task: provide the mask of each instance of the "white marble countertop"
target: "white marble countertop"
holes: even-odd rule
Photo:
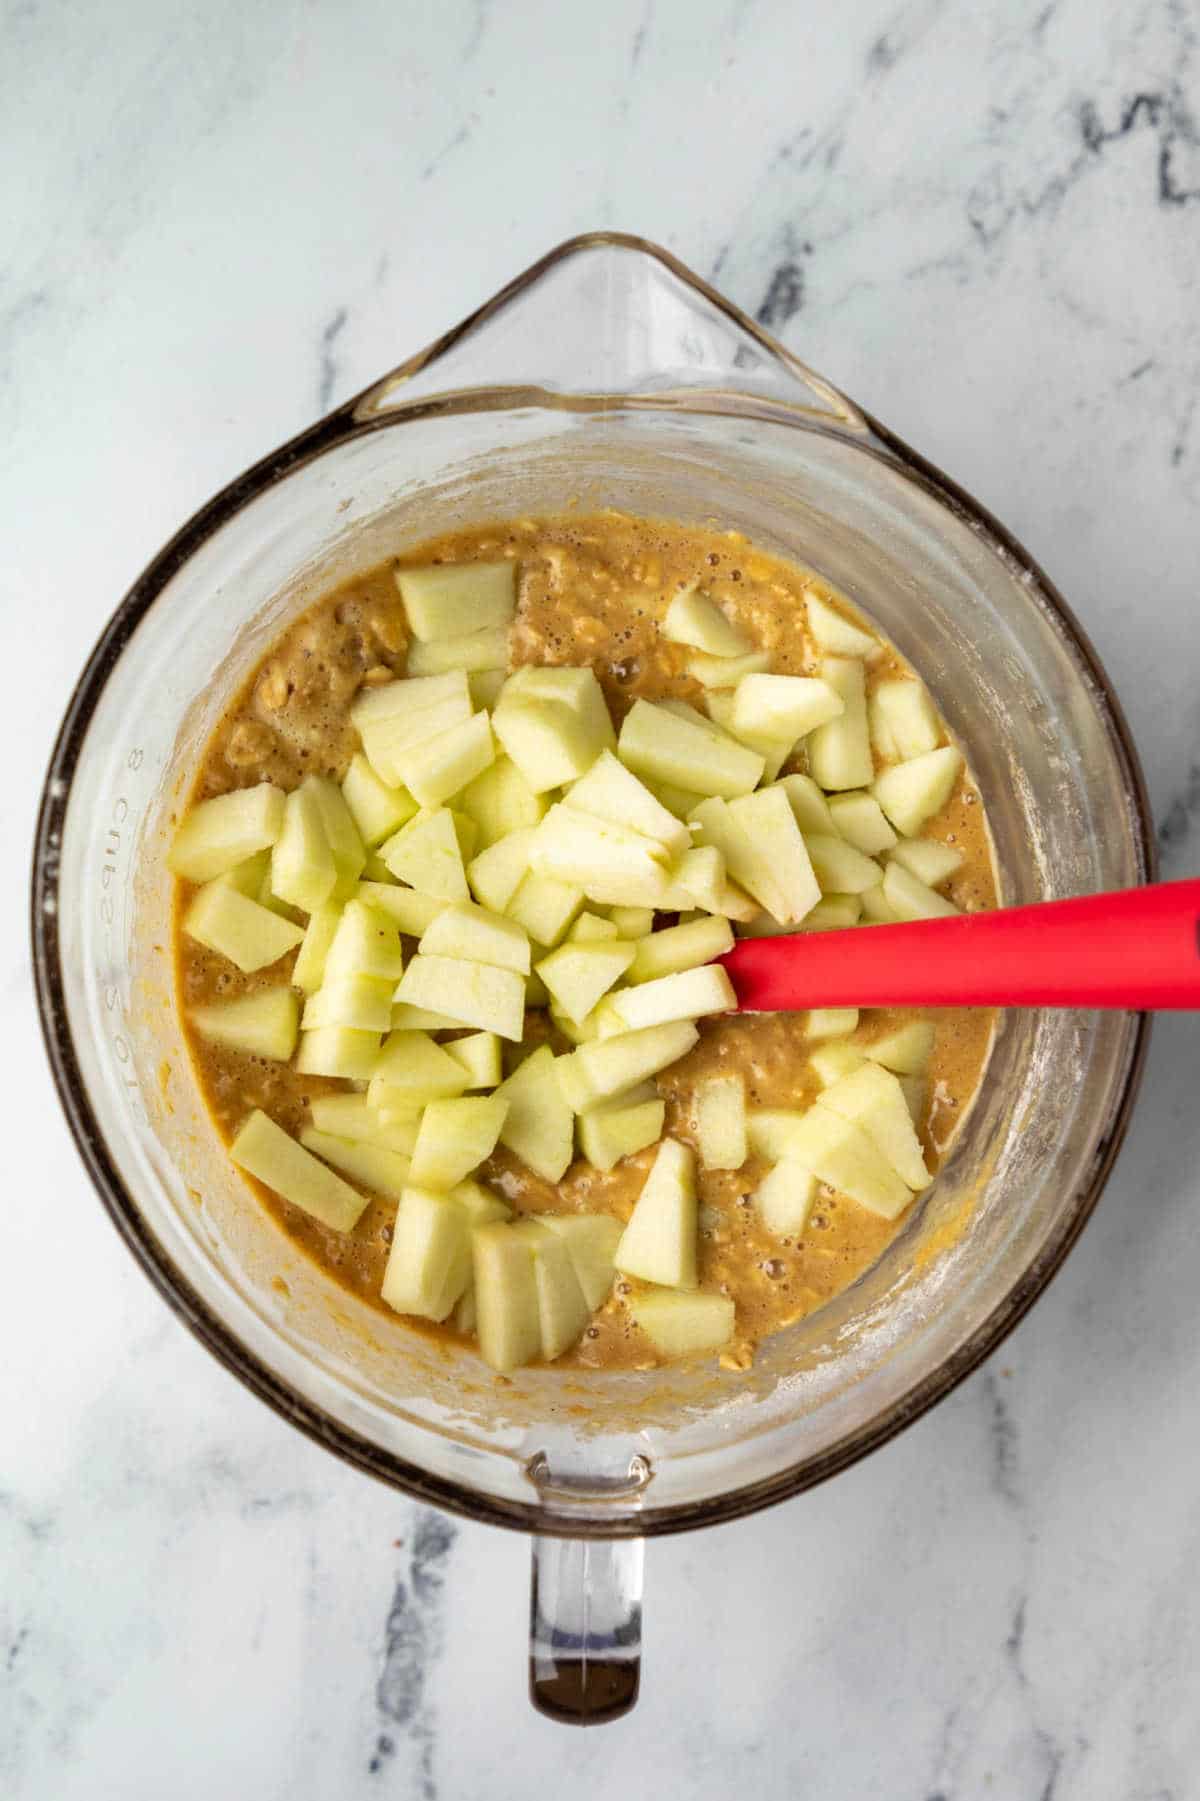
[[[1096,1217],[1050,1293],[991,1363],[904,1437],[822,1490],[748,1522],[650,1547],[644,1700],[628,1721],[569,1741],[525,1705],[526,1546],[518,1537],[448,1522],[341,1468],[243,1392],[166,1312],[104,1219],[66,1137],[36,1036],[25,932],[24,862],[41,768],[70,685],[104,618],[169,531],[234,472],[461,315],[561,237],[600,225],[642,232],[676,251],[989,504],[1034,550],[1081,615],[1120,689],[1144,758],[1169,875],[1200,864],[1200,418],[1200,22],[1190,0],[846,0],[831,8],[769,0],[616,0],[592,10],[515,0],[308,0],[126,0],[114,10],[25,0],[0,17],[0,124],[7,250],[0,276],[0,652],[17,677],[3,704],[3,817],[13,865],[3,907],[0,1015],[8,1153],[0,1277],[4,1451],[0,1461],[0,1789],[12,1801],[407,1796],[505,1801],[569,1784],[572,1795],[809,1796],[826,1801],[1149,1801],[1200,1795],[1200,1455],[1193,1398],[1200,1373],[1200,1027],[1194,1017],[1160,1022],[1131,1138]],[[40,1221],[52,1194],[57,1244]]]

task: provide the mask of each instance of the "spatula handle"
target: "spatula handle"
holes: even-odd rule
[[[781,1011],[823,1006],[1040,1006],[1147,1010],[1200,1008],[1200,880],[1188,880],[1089,897],[895,925],[742,940],[723,958],[743,1011]]]

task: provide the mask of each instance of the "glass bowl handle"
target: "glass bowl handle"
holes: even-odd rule
[[[536,1537],[532,1545],[529,1657],[530,1698],[536,1710],[561,1723],[584,1726],[608,1723],[630,1711],[637,1701],[640,1682],[644,1539],[611,1540]]]

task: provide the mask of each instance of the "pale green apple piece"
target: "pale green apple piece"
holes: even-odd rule
[[[249,1115],[230,1146],[230,1156],[234,1163],[292,1204],[333,1229],[344,1232],[351,1231],[367,1204],[366,1197],[350,1186],[259,1109]]]
[[[736,1009],[738,999],[724,967],[706,965],[659,978],[620,991],[612,997],[612,1006],[631,1031],[682,1020],[693,1019]]]
[[[799,1235],[807,1224],[818,1185],[816,1176],[798,1162],[786,1158],[774,1165],[760,1184],[754,1195],[754,1204],[767,1230],[777,1237]]]
[[[697,1285],[697,1205],[694,1155],[689,1147],[667,1137],[661,1145],[617,1247],[614,1264],[624,1273],[667,1287],[694,1289]]]
[[[694,1097],[694,1124],[701,1167],[705,1169],[740,1169],[748,1157],[747,1118],[745,1086],[742,1076],[721,1076],[707,1081],[697,1087]]]
[[[432,922],[420,942],[420,954],[460,958],[514,971],[527,976],[531,966],[529,937],[521,926],[501,914],[470,902],[460,902],[442,911]]]
[[[184,917],[183,930],[191,938],[229,959],[244,973],[251,973],[272,964],[301,942],[304,936],[302,928],[249,898],[218,878],[197,891]]]
[[[309,913],[333,897],[338,878],[338,870],[325,828],[322,802],[311,778],[287,795],[282,830],[272,850],[271,888],[282,900]]]
[[[568,1248],[562,1239],[532,1218],[513,1224],[512,1233],[528,1242],[533,1255],[535,1281],[538,1299],[540,1347],[543,1360],[553,1361],[577,1341],[589,1319],[590,1312]]]
[[[603,750],[613,748],[614,734],[603,693],[591,669],[524,667],[509,677],[497,700],[492,719],[493,729],[509,757],[516,763],[533,793],[541,793],[582,776]]]
[[[423,808],[433,808],[448,800],[491,765],[495,757],[495,746],[487,713],[481,711],[435,735],[410,746],[397,757],[396,761],[406,787]]]
[[[741,842],[749,846],[749,855],[742,870],[724,851],[730,874],[767,909],[780,924],[798,924],[820,899],[820,889],[805,840],[795,822],[794,814],[785,792],[776,785],[729,803],[728,816]]]
[[[805,1116],[804,1109],[756,1109],[748,1112],[746,1118],[747,1139],[750,1153],[772,1164],[788,1159],[801,1122]]]
[[[670,707],[637,699],[623,722],[618,742],[618,757],[642,779],[663,781],[703,793],[729,798],[752,792],[765,770],[762,756],[722,734],[696,715],[695,722]]]
[[[931,1020],[914,1020],[878,1038],[862,1047],[867,1058],[898,1074],[924,1074],[931,1057],[935,1038],[935,1026]]]
[[[835,1042],[820,1045],[808,1055],[808,1063],[824,1089],[862,1065],[865,1060],[864,1052],[855,1046],[844,1043]]]
[[[787,742],[790,747],[802,736],[840,715],[846,707],[842,697],[823,679],[771,673],[753,673],[745,676],[735,690],[732,724],[737,735],[747,732],[759,737]]]
[[[339,1137],[311,1127],[305,1127],[299,1136],[303,1147],[331,1166],[377,1193],[399,1200],[407,1183],[409,1172],[409,1157],[372,1142]]]
[[[810,776],[798,773],[782,776],[777,784],[787,796],[799,829],[805,835],[812,833],[833,835],[836,830],[829,803],[820,789]]]
[[[662,844],[671,859],[681,854],[691,846],[690,832],[612,752],[605,750],[588,772],[572,785],[566,796],[567,803],[572,809],[613,823]]]
[[[508,629],[504,626],[494,626],[455,636],[424,641],[416,640],[410,646],[407,661],[407,674],[411,677],[433,675],[457,669],[473,673],[489,670],[504,670],[508,660]]]
[[[419,892],[415,889],[372,880],[359,883],[355,896],[370,907],[384,913],[394,920],[401,933],[419,938],[437,915],[450,902]]]
[[[470,1078],[469,1087],[473,1089],[494,1088],[502,1079],[501,1043],[496,1034],[488,1032],[478,1032],[445,1043],[442,1047],[467,1073]]]
[[[958,916],[959,910],[953,903],[920,880],[900,863],[889,862],[883,877],[883,897],[898,921],[911,921],[929,918]]]
[[[931,1179],[913,1124],[904,1092],[897,1077],[876,1063],[868,1062],[824,1090],[821,1103],[846,1118],[861,1124],[874,1140],[887,1161],[909,1188],[918,1191],[928,1186]]]
[[[574,1112],[581,1112],[655,1074],[691,1051],[700,1035],[690,1019],[621,1033],[586,1044],[557,1062],[556,1070],[565,1100]]]
[[[554,1233],[566,1244],[589,1310],[594,1311],[604,1304],[610,1294],[615,1273],[614,1257],[622,1232],[621,1222],[606,1214],[588,1213],[584,1214],[541,1214],[533,1216],[541,1226]]]
[[[611,942],[620,938],[620,934],[616,925],[612,920],[592,912],[584,912],[576,920],[567,934],[568,941],[588,943]]]
[[[665,1115],[665,1104],[659,1097],[627,1105],[608,1103],[581,1113],[578,1123],[580,1150],[587,1161],[600,1170],[607,1171],[623,1159],[658,1141],[662,1134]]]
[[[641,907],[618,907],[609,909],[609,917],[616,926],[621,939],[628,942],[638,940],[650,934],[653,928],[654,916],[653,909]]]
[[[298,1073],[350,1080],[368,1080],[373,1074],[380,1047],[379,1033],[338,1026],[326,1026],[302,1032],[295,1066]]]
[[[926,821],[941,810],[952,794],[963,764],[961,752],[954,746],[946,745],[897,764],[882,772],[875,781],[872,790],[884,813],[902,836],[913,837]]]
[[[484,1184],[472,1179],[464,1179],[455,1184],[448,1192],[450,1198],[463,1208],[472,1227],[507,1220],[512,1217],[512,1209],[502,1198]]]
[[[532,826],[517,829],[494,842],[472,859],[466,871],[470,889],[480,904],[497,913],[505,912],[529,870],[529,849],[536,831]]]
[[[787,1154],[812,1171],[820,1179],[884,1218],[894,1219],[911,1203],[911,1191],[891,1166],[865,1128],[833,1111],[822,1098],[810,1107],[791,1136]]]
[[[668,891],[668,853],[665,845],[627,826],[580,811],[567,803],[553,805],[536,831],[530,847],[530,860],[533,871],[579,889],[593,902],[622,905],[661,905]]]
[[[350,976],[325,981],[320,989],[307,1000],[301,1025],[306,1032],[325,1027],[349,1027],[359,1031],[381,1035],[390,1029],[393,983],[385,979],[367,976]]]
[[[688,658],[685,672],[707,689],[733,690],[745,676],[770,671],[771,655],[766,652],[752,652],[738,657],[721,657],[699,652]]]
[[[807,740],[810,772],[821,788],[830,791],[864,788],[872,783],[874,770],[867,716],[864,667],[861,661],[840,657],[824,657],[819,666],[820,677],[843,699],[844,711],[840,716],[818,727]]]
[[[189,1015],[192,1026],[207,1040],[257,1056],[283,1062],[288,1061],[294,1052],[298,1027],[296,997],[290,987],[280,986],[256,991],[231,1001],[193,1008]]]
[[[466,901],[469,895],[455,820],[449,809],[441,807],[431,811],[422,811],[381,847],[381,855],[388,868],[398,879],[419,891],[442,901]]]
[[[809,630],[817,644],[825,651],[843,657],[850,657],[870,660],[878,655],[883,647],[879,640],[852,623],[825,601],[811,592],[806,597]]]
[[[541,1353],[541,1326],[537,1283],[532,1245],[508,1224],[493,1224],[475,1228],[472,1234],[478,1341],[483,1360],[502,1373],[530,1362]]]
[[[862,898],[859,894],[833,892],[823,896],[802,922],[803,931],[824,931],[846,929],[859,924],[863,910]]]
[[[393,1002],[390,1027],[393,1033],[412,1032],[461,1031],[463,1022],[445,1013],[404,1003]]]
[[[888,731],[895,755],[901,760],[908,760],[936,749],[941,743],[943,734],[940,720],[925,685],[916,679],[896,679],[880,682],[875,689],[873,698]]]
[[[283,792],[271,783],[262,783],[200,802],[189,810],[174,838],[167,860],[168,868],[176,875],[197,882],[208,882],[274,844],[283,826],[285,799]]]
[[[888,718],[879,703],[877,687],[869,694],[867,703],[870,740],[876,764],[898,761],[899,755]]]
[[[879,865],[839,837],[811,834],[803,838],[813,870],[823,893],[860,893],[880,883],[881,873]]]
[[[892,909],[885,896],[882,880],[877,886],[862,892],[858,897],[861,903],[865,923],[898,923],[898,917]]]
[[[805,1035],[810,1042],[847,1036],[856,1030],[859,1019],[859,1008],[822,1008],[809,1010],[805,1018],[804,1029]]]
[[[829,802],[829,810],[837,832],[849,844],[868,857],[875,857],[895,846],[898,839],[874,797],[862,789],[833,795]]]
[[[609,943],[566,943],[537,963],[537,970],[556,1006],[570,1018],[583,1021],[602,997],[619,981],[631,964],[635,953],[634,945],[617,941]]]
[[[931,839],[920,838],[900,840],[892,850],[889,861],[899,864],[929,888],[936,889],[957,872],[963,861],[962,853],[955,848]]]
[[[475,821],[479,829],[479,846],[484,850],[515,832],[536,826],[545,814],[549,804],[543,795],[535,795],[511,758],[501,754],[464,788],[458,800],[459,807]]]
[[[456,638],[490,628],[508,627],[516,606],[516,564],[511,559],[492,563],[474,563],[397,569],[396,580],[413,637],[424,642]]]
[[[415,1104],[410,1114],[385,1121],[363,1094],[336,1093],[316,1096],[309,1102],[313,1128],[324,1134],[341,1139],[368,1143],[408,1158],[415,1146],[421,1111]]]
[[[706,964],[729,951],[735,942],[728,920],[719,917],[702,919],[654,932],[638,941],[627,977],[631,984],[640,984]]]
[[[353,816],[338,784],[328,777],[313,775],[305,779],[305,786],[310,786],[316,799],[322,827],[336,869],[336,882],[330,898],[343,901],[353,893],[366,862],[366,850]]]
[[[467,676],[459,670],[454,671],[415,679],[402,677],[380,686],[364,686],[358,693],[350,709],[351,724],[361,733],[364,727],[402,717],[413,723],[415,737],[431,735],[430,730],[417,722],[419,718],[451,702],[460,707],[466,702],[466,712],[471,711]]]
[[[738,657],[753,649],[750,640],[732,623],[714,600],[694,586],[677,593],[669,604],[661,626],[662,636],[670,641],[680,643],[716,657]]]
[[[557,1076],[557,1066],[568,1059],[556,1059],[549,1046],[543,1045],[528,1056],[495,1092],[508,1103],[508,1111],[500,1132],[500,1141],[545,1182],[558,1182],[569,1166],[573,1155],[573,1110],[564,1097]]]
[[[392,1032],[377,1057],[369,1091],[370,1104],[383,1111],[417,1101],[460,1096],[467,1088],[469,1079],[462,1065],[422,1030]]]
[[[399,925],[389,912],[356,898],[346,903],[325,958],[323,973],[324,984],[359,976],[396,983],[403,972],[404,964]]]
[[[735,1305],[731,1298],[714,1294],[666,1292],[639,1295],[630,1302],[629,1310],[635,1322],[662,1354],[670,1358],[717,1351],[732,1339],[735,1323]]]
[[[312,912],[293,969],[292,984],[307,995],[315,993],[322,983],[327,956],[341,918],[342,909],[340,903],[326,902]]]
[[[393,1238],[381,1290],[383,1300],[396,1311],[436,1320],[446,1319],[469,1282],[472,1268],[470,1223],[464,1211],[449,1197],[411,1186],[404,1188],[393,1227]]]
[[[433,1009],[464,1025],[498,1033],[500,1037],[519,1043],[524,1031],[525,984],[518,972],[462,959],[420,953],[411,961],[394,995],[398,1002]]]
[[[531,871],[523,876],[505,909],[508,916],[524,928],[534,942],[549,950],[559,943],[584,905],[585,897],[582,889],[537,872]]]
[[[507,1100],[497,1096],[474,1096],[431,1101],[424,1110],[412,1162],[412,1179],[415,1184],[437,1190],[450,1189],[486,1160],[495,1147],[508,1110]]]

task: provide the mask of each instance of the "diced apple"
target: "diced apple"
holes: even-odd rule
[[[862,900],[859,895],[834,892],[823,896],[820,902],[806,915],[802,929],[806,931],[823,931],[847,929],[858,924],[863,910]]]
[[[408,1181],[409,1157],[372,1142],[338,1137],[308,1126],[299,1134],[302,1146],[326,1163],[376,1192],[399,1200]]]
[[[323,812],[317,789],[311,779],[287,795],[282,828],[273,848],[271,880],[273,890],[282,900],[309,913],[333,896],[338,879],[338,871],[325,829]]]
[[[525,987],[518,972],[457,958],[421,953],[412,960],[395,993],[396,1001],[436,1010],[462,1024],[493,1032],[510,1041],[519,1042],[523,1034]]]
[[[820,1045],[809,1054],[808,1063],[824,1089],[863,1064],[866,1059],[863,1051],[849,1044],[835,1042]]]
[[[514,971],[527,976],[531,966],[529,938],[523,928],[503,915],[469,902],[462,902],[444,909],[433,921],[419,943],[421,956],[454,957]]]
[[[865,923],[897,923],[897,917],[887,901],[881,881],[878,885],[865,891],[858,897],[861,903]]]
[[[366,1206],[366,1198],[339,1177],[260,1110],[251,1113],[229,1147],[233,1162],[291,1203],[336,1231],[350,1232]]]
[[[548,950],[559,943],[584,904],[585,897],[582,889],[539,872],[529,871],[520,881],[505,910],[508,916],[525,929],[531,939]]]
[[[629,983],[640,984],[707,964],[732,949],[734,937],[727,920],[723,918],[705,918],[652,933],[640,939],[628,970]]]
[[[873,796],[862,790],[834,794],[829,803],[829,808],[836,830],[846,842],[867,856],[874,857],[893,847],[897,841],[896,835]]]
[[[416,1142],[420,1113],[417,1107],[406,1117],[395,1117],[389,1123],[373,1108],[364,1094],[336,1093],[316,1096],[309,1103],[314,1130],[339,1139],[375,1144],[382,1148],[409,1159]]]
[[[307,778],[303,786],[310,787],[315,797],[323,831],[336,871],[335,885],[330,898],[342,901],[351,895],[362,873],[366,858],[365,847],[352,814],[339,786],[331,778],[313,775]]]
[[[733,690],[745,676],[769,671],[771,664],[770,654],[766,652],[753,652],[737,657],[723,657],[700,653],[690,656],[686,665],[686,673],[708,690]]]
[[[420,938],[437,913],[449,902],[411,889],[389,882],[370,881],[360,882],[356,890],[356,898],[363,901],[368,907],[385,914],[394,920],[401,933]]]
[[[810,833],[804,840],[814,872],[823,892],[859,893],[878,884],[881,878],[880,866],[841,838]]]
[[[416,1031],[429,1032],[462,1030],[462,1022],[437,1010],[414,1006],[407,1003],[393,1002],[391,1017],[391,1032],[396,1033]]]
[[[579,889],[590,899],[601,904],[638,905],[661,905],[669,887],[668,870],[669,856],[665,845],[627,826],[580,811],[567,803],[553,805],[536,832],[529,850],[533,871]]]
[[[692,1019],[736,1009],[737,999],[730,979],[722,966],[706,965],[645,982],[635,987],[623,989],[613,996],[612,1005],[631,1032],[680,1020]]]
[[[197,890],[183,921],[183,930],[191,938],[229,959],[245,974],[271,965],[301,942],[304,936],[303,929],[244,895],[218,878]]]
[[[512,1209],[499,1195],[482,1183],[472,1179],[466,1179],[456,1183],[447,1194],[463,1209],[472,1227],[507,1220],[512,1217]]]
[[[687,829],[611,751],[604,751],[586,774],[573,784],[567,794],[567,803],[573,809],[614,823],[663,844],[672,859],[691,847],[691,836]]]
[[[697,1286],[697,1204],[694,1155],[689,1147],[669,1138],[663,1140],[616,1250],[615,1265],[622,1272],[665,1287],[693,1289]]]
[[[739,1076],[722,1076],[704,1082],[695,1090],[695,1128],[701,1166],[705,1169],[739,1169],[748,1157],[746,1096],[744,1080]]]
[[[717,1294],[668,1292],[642,1294],[630,1302],[630,1312],[635,1322],[662,1354],[671,1357],[703,1354],[720,1349],[732,1338],[735,1324],[735,1304],[731,1298]]]
[[[764,758],[697,719],[697,724],[667,706],[637,699],[623,722],[618,742],[618,758],[643,779],[669,782],[704,794],[730,798],[751,793],[763,774]]]
[[[364,845],[374,847],[393,834],[417,812],[417,802],[406,789],[390,786],[382,781],[362,754],[356,753],[343,780],[342,793]]]
[[[466,674],[459,670],[443,675],[404,680],[365,692],[351,708],[351,720],[358,730],[369,763],[384,782],[393,786],[404,785],[405,760],[412,748],[470,720],[474,711]]]
[[[472,1232],[478,1340],[482,1357],[492,1367],[502,1373],[527,1363],[539,1355],[541,1347],[541,1323],[533,1251],[530,1241],[505,1224],[493,1224],[477,1228]]]
[[[873,792],[883,811],[902,836],[914,836],[927,819],[938,813],[952,794],[962,766],[962,756],[956,747],[947,745],[894,765],[880,774],[873,785]]]
[[[704,797],[695,791],[670,783],[647,779],[643,784],[667,810],[678,820],[686,821],[693,807]]]
[[[929,888],[936,889],[958,871],[963,860],[962,852],[953,847],[931,839],[920,838],[900,840],[891,853],[890,861],[901,865]]]
[[[749,1149],[756,1156],[773,1164],[788,1159],[801,1122],[805,1116],[802,1109],[757,1109],[747,1113],[747,1134]]]
[[[915,1020],[886,1034],[863,1047],[865,1056],[897,1074],[924,1074],[932,1053],[935,1037],[935,1026],[931,1020]]]
[[[538,1296],[540,1346],[542,1358],[552,1362],[577,1341],[588,1320],[590,1313],[567,1243],[533,1219],[526,1219],[512,1226],[513,1234],[527,1241],[533,1254],[535,1282]]]
[[[529,869],[529,848],[534,838],[534,827],[515,830],[494,842],[472,859],[466,871],[470,888],[480,903],[494,912],[505,912]]]
[[[437,1190],[452,1188],[488,1157],[495,1147],[508,1110],[508,1101],[500,1096],[475,1096],[431,1101],[424,1110],[412,1162],[412,1181],[418,1185]]]
[[[569,1167],[573,1151],[573,1110],[566,1102],[557,1078],[557,1068],[565,1059],[556,1059],[549,1046],[543,1045],[526,1058],[496,1091],[496,1096],[508,1102],[508,1110],[500,1134],[500,1141],[536,1174],[549,1182],[557,1182]]]
[[[908,869],[899,863],[889,862],[882,883],[884,900],[898,921],[911,921],[929,918],[956,916],[960,911],[954,904],[921,881]]]
[[[397,569],[396,578],[411,632],[420,641],[444,640],[480,630],[508,626],[516,606],[516,562],[509,560],[489,563],[484,562]]]
[[[820,889],[807,847],[785,792],[775,785],[730,803],[727,814],[735,833],[735,858],[722,848],[731,875],[766,908],[780,924],[799,924],[820,898]]]
[[[237,790],[199,803],[190,809],[176,834],[166,860],[173,874],[197,882],[209,881],[275,843],[283,826],[285,797],[281,789],[269,783],[260,783],[254,787]]]
[[[596,1168],[605,1171],[614,1167],[619,1161],[656,1142],[662,1134],[666,1105],[659,1097],[630,1104],[608,1103],[589,1110],[579,1116],[579,1138],[582,1155]]]
[[[501,754],[467,785],[459,797],[458,806],[478,825],[480,849],[486,849],[513,833],[537,825],[545,814],[548,803],[543,796],[534,794],[512,759]]]
[[[760,673],[747,675],[736,688],[732,718],[734,732],[740,735],[746,732],[794,744],[802,736],[840,715],[846,706],[842,698],[825,680],[789,675]]]
[[[550,1011],[552,1020],[560,1033],[575,1047],[591,1041],[599,1035],[594,1015],[578,1020],[552,1007]]]
[[[492,1032],[478,1032],[468,1036],[447,1042],[442,1047],[466,1072],[470,1078],[469,1087],[473,1089],[493,1088],[502,1080],[501,1040]]]
[[[840,657],[824,657],[820,663],[819,675],[843,700],[845,710],[840,716],[819,727],[808,740],[810,771],[820,787],[828,791],[863,788],[872,782],[874,770],[867,718],[864,668],[861,661]]]
[[[469,898],[461,851],[453,815],[446,807],[430,811],[422,811],[381,847],[381,856],[395,877],[421,892],[443,901],[464,901]]]
[[[894,749],[894,754],[902,760],[908,760],[937,749],[942,739],[941,724],[928,692],[922,683],[915,679],[897,679],[878,683],[873,697],[880,713],[886,723]]]
[[[494,762],[495,747],[487,713],[476,713],[432,737],[410,746],[396,757],[396,764],[406,787],[423,808],[433,808],[448,800]]]
[[[296,999],[291,987],[279,986],[256,991],[231,1001],[193,1008],[189,1016],[194,1028],[207,1040],[257,1056],[283,1062],[289,1061],[295,1048],[298,1027]]]
[[[537,963],[537,969],[556,1007],[573,1019],[583,1020],[629,968],[636,952],[633,945],[617,941],[612,943],[569,943],[561,946]]]
[[[789,1141],[788,1157],[801,1163],[820,1179],[884,1218],[893,1219],[911,1202],[911,1192],[881,1153],[871,1135],[860,1125],[834,1112],[821,1099],[808,1109]]]
[[[809,631],[816,642],[824,651],[843,657],[870,659],[878,655],[882,647],[879,640],[852,623],[833,607],[810,591],[806,597]]]
[[[379,1035],[388,1031],[391,1019],[393,982],[375,977],[354,975],[325,981],[320,989],[308,999],[301,1024],[306,1032],[325,1027],[341,1026]]]
[[[810,1215],[818,1184],[815,1175],[798,1162],[786,1157],[774,1165],[760,1184],[754,1196],[754,1204],[767,1230],[776,1236],[795,1236],[803,1231]]]
[[[576,920],[567,934],[568,941],[583,943],[611,942],[620,938],[620,934],[616,925],[612,920],[592,912],[584,912]]]
[[[391,1107],[462,1095],[468,1084],[468,1075],[459,1063],[423,1031],[404,1031],[390,1036],[377,1057],[368,1096],[371,1105],[385,1112]]]
[[[499,696],[492,718],[494,732],[534,793],[541,793],[582,776],[604,749],[612,749],[615,739],[603,693],[591,669],[526,667],[510,676]]]
[[[847,1036],[856,1030],[859,1018],[859,1008],[824,1008],[810,1010],[805,1017],[805,1036],[811,1042]]]
[[[326,1026],[302,1032],[295,1066],[299,1074],[318,1075],[349,1080],[367,1080],[372,1076],[380,1048],[380,1034],[338,1026]]]
[[[828,801],[811,777],[804,774],[790,774],[780,778],[778,785],[786,794],[798,826],[803,834],[815,833],[832,835],[836,830]]]
[[[903,1091],[897,1077],[874,1062],[868,1062],[825,1090],[820,1103],[865,1128],[891,1166],[910,1189],[919,1191],[929,1184],[930,1178]]]
[[[904,1095],[907,1106],[915,1128],[920,1131],[924,1117],[928,1095],[928,1083],[925,1075],[905,1075],[897,1077]]]
[[[468,672],[469,693],[474,708],[492,710],[507,679],[507,670],[502,667]]]
[[[629,1031],[583,1045],[578,1050],[558,1060],[556,1070],[565,1100],[574,1112],[581,1112],[657,1073],[692,1050],[700,1035],[692,1021],[678,1021],[634,1031]]]
[[[598,1214],[544,1214],[533,1216],[542,1227],[558,1235],[567,1247],[589,1311],[594,1311],[606,1301],[610,1293],[615,1272],[614,1256],[623,1231],[620,1222],[608,1215]]]
[[[670,887],[663,904],[664,910],[690,911],[697,908],[713,914],[720,914],[729,888],[723,857],[716,846],[693,846],[684,853],[670,871]]]
[[[411,677],[427,676],[458,669],[473,673],[486,670],[504,669],[508,660],[508,629],[503,626],[494,626],[459,635],[411,643],[407,660],[407,674]]]
[[[870,740],[876,761],[889,762],[899,760],[899,755],[888,717],[879,704],[879,689],[875,688],[869,695],[867,704]]]
[[[676,594],[668,606],[661,628],[662,636],[671,641],[683,644],[717,657],[737,657],[751,650],[750,641],[728,618],[715,601],[693,586]]]
[[[346,903],[324,961],[322,983],[327,984],[356,977],[366,977],[395,984],[403,973],[404,962],[398,924],[391,915],[356,898]]]
[[[620,938],[625,941],[636,941],[651,933],[654,921],[653,909],[637,907],[618,907],[609,909],[609,917],[617,927]]]
[[[473,1276],[473,1272],[467,1286],[456,1305],[451,1316],[451,1323],[455,1331],[465,1336],[475,1336],[478,1318]]]
[[[451,1198],[410,1185],[404,1189],[393,1227],[393,1238],[381,1290],[383,1300],[396,1311],[436,1320],[446,1319],[469,1282],[472,1268],[472,1231],[466,1214]]]

